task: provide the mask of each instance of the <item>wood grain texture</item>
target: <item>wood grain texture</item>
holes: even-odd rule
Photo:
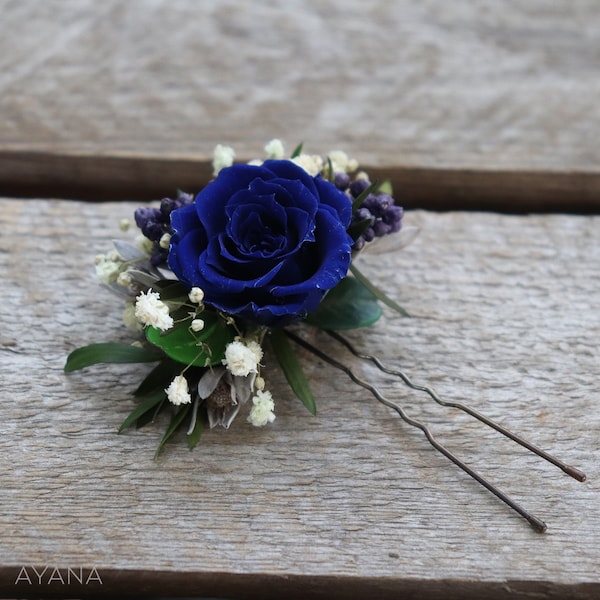
[[[414,244],[397,254],[363,259],[363,268],[414,316],[402,320],[389,312],[372,328],[349,335],[358,345],[433,387],[446,399],[467,402],[587,472],[589,480],[582,485],[458,412],[442,408],[342,352],[326,336],[310,334],[314,343],[341,358],[432,427],[448,446],[548,523],[549,531],[542,536],[433,450],[419,432],[406,425],[340,373],[300,353],[318,397],[318,416],[312,417],[291,396],[271,357],[265,357],[266,375],[277,404],[274,425],[257,431],[240,417],[229,431],[210,430],[195,451],[173,442],[157,462],[151,460],[165,422],[118,437],[115,430],[134,405],[129,395],[147,367],[101,366],[68,376],[61,371],[68,351],[92,341],[131,339],[120,323],[120,300],[97,285],[93,272],[94,255],[108,248],[121,218],[131,216],[135,204],[2,199],[0,206],[0,273],[3,284],[0,377],[3,401],[0,405],[0,596],[65,595],[65,586],[15,584],[21,566],[97,569],[104,584],[84,588],[85,594],[146,594],[254,598],[306,597],[449,598],[597,598],[600,593],[600,564],[598,362],[600,262],[599,217],[555,216],[520,217],[485,214],[408,212],[406,222],[422,228]]]
[[[595,0],[448,2],[297,0],[281,3],[216,2],[184,0],[112,0],[28,1],[0,0],[0,189],[45,196],[58,190],[73,197],[146,197],[150,190],[173,185],[168,167],[194,162],[175,183],[182,186],[199,173],[210,174],[209,159],[216,142],[234,144],[240,158],[255,158],[270,137],[284,138],[290,148],[305,140],[309,151],[323,153],[334,147],[344,147],[366,166],[378,165],[407,189],[404,204],[468,208],[498,206],[513,210],[548,209],[597,210],[600,203],[599,97],[600,15]],[[89,178],[89,160],[106,157]],[[80,172],[88,169],[86,185],[78,185]],[[152,173],[155,160],[165,161]]]

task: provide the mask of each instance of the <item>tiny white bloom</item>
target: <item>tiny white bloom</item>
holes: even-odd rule
[[[131,223],[129,219],[125,218],[124,218],[120,220],[119,225],[120,230],[124,232],[128,231],[130,227]]]
[[[254,355],[256,359],[256,363],[259,364],[263,357],[263,350],[261,346],[258,342],[254,341],[250,341],[245,344],[248,348]]]
[[[204,329],[205,325],[205,322],[201,319],[193,319],[191,323],[191,328],[194,332],[198,332]]]
[[[120,272],[116,280],[117,284],[123,287],[127,287],[131,284],[132,280],[131,276],[128,272],[124,271]]]
[[[350,158],[346,166],[346,172],[348,173],[352,173],[356,171],[358,169],[359,165],[358,161],[356,159]]]
[[[260,359],[257,355],[256,349],[252,348],[237,340],[228,344],[225,351],[225,358],[221,361],[233,375],[244,377],[250,374],[257,372],[258,363]],[[262,349],[261,356],[262,358]]]
[[[135,305],[128,302],[122,314],[123,321],[126,327],[131,330],[135,331],[139,331],[142,329],[141,325],[135,316]]]
[[[151,255],[154,249],[154,245],[152,241],[143,235],[141,234],[135,237],[135,245],[138,249],[146,254]]]
[[[106,285],[110,285],[116,281],[122,269],[122,263],[111,260],[108,256],[103,256],[101,258],[96,256],[96,263],[95,268],[97,276],[102,283]]]
[[[232,165],[235,157],[235,151],[229,146],[219,144],[214,148],[213,159],[213,175],[216,177],[222,168],[228,167]]]
[[[272,423],[275,419],[274,408],[271,392],[267,391],[259,390],[256,395],[252,398],[253,405],[247,419],[251,424],[257,427],[262,427],[268,423]]]
[[[175,405],[178,405],[191,403],[191,397],[189,393],[189,389],[187,379],[182,375],[178,375],[173,380],[169,386],[165,391],[170,402]]]
[[[328,155],[327,155],[332,164],[334,173],[342,172],[349,173],[354,172],[358,167],[358,162],[354,159],[349,158],[345,152],[340,150],[329,151]],[[325,168],[327,168],[326,164]]]
[[[275,159],[279,160],[284,158],[284,147],[280,139],[275,138],[269,141],[264,148],[265,154],[267,159]]]
[[[263,377],[259,376],[257,376],[254,381],[254,385],[257,390],[264,390],[265,385],[265,381]]]
[[[317,155],[300,154],[300,155],[292,159],[292,163],[293,162],[302,168],[309,173],[313,177],[319,174],[323,167],[323,161],[321,157]]]
[[[204,292],[201,288],[197,287],[192,287],[188,295],[190,301],[193,303],[199,304],[203,302],[204,296]]]
[[[159,246],[164,249],[168,249],[170,244],[171,236],[172,235],[168,233],[164,233],[161,237],[159,241]]]
[[[159,293],[150,290],[146,293],[142,292],[136,299],[135,312],[135,317],[145,326],[150,325],[163,331],[170,329],[173,325],[173,319],[169,314],[169,310],[167,305],[163,303],[160,299]]]

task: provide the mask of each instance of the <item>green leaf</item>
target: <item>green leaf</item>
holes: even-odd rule
[[[223,358],[226,346],[232,341],[235,335],[235,331],[225,323],[224,319],[214,312],[204,311],[201,316],[205,323],[204,329],[199,332],[193,332],[188,327],[184,326],[163,333],[154,327],[148,327],[146,331],[147,340],[158,346],[172,359],[186,365],[206,366],[207,361],[212,365],[219,364]]]
[[[137,346],[128,344],[107,342],[108,343],[97,343],[79,348],[70,353],[64,367],[64,372],[72,372],[90,366],[101,363],[134,363],[151,362],[160,360],[161,356],[158,352]]]
[[[353,201],[352,206],[352,211],[359,209],[362,204],[369,194],[377,191],[379,185],[378,181],[374,181],[373,183],[360,193],[358,197]]]
[[[312,415],[316,415],[316,402],[308,381],[305,376],[300,365],[297,356],[288,341],[287,337],[282,329],[274,329],[271,333],[271,343],[273,347],[274,353],[290,386],[295,394]]]
[[[301,144],[298,144],[292,153],[290,157],[292,159],[298,157],[302,152],[303,146],[303,142],[299,143]]]
[[[150,423],[154,422],[157,418],[161,411],[166,407],[170,405],[166,396],[159,402],[154,410],[149,410],[138,418],[135,423],[136,429],[140,429]]]
[[[328,181],[333,183],[335,178],[335,174],[333,169],[333,165],[331,160],[330,157],[327,157],[328,169]]]
[[[348,235],[355,241],[373,224],[374,218],[366,218],[352,223],[351,223],[347,230]]]
[[[359,282],[382,302],[403,316],[408,317],[410,316],[403,308],[376,286],[370,282],[368,278],[358,270],[358,269],[352,262],[349,269]]]
[[[165,390],[157,390],[149,395],[138,405],[134,409],[122,423],[118,431],[121,433],[135,422],[141,417],[147,413],[153,410],[155,406],[159,404],[166,396]]]
[[[390,196],[393,196],[393,188],[390,180],[385,180],[378,186],[377,191],[378,194],[386,194]]]
[[[190,434],[188,434],[187,438],[188,448],[191,450],[195,448],[199,441],[204,428],[204,422],[201,416],[198,415],[195,423],[194,428]]]
[[[341,330],[353,329],[371,325],[381,317],[382,311],[376,296],[363,285],[353,277],[347,277],[326,295],[316,311],[308,316],[305,321],[322,329]]]
[[[167,387],[175,376],[181,372],[182,368],[180,363],[168,359],[164,359],[144,379],[132,394],[137,397],[142,397],[159,389],[163,389]]]
[[[157,280],[152,287],[154,290],[159,292],[161,301],[189,301],[189,296],[188,298],[189,291],[185,286],[178,281],[172,280]]]
[[[168,440],[172,437],[188,414],[191,408],[192,404],[186,404],[179,407],[177,411],[173,415],[167,430],[162,438],[156,451],[154,457],[155,461],[157,459],[162,449]]]

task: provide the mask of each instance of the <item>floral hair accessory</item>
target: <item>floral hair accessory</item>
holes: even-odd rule
[[[96,270],[100,281],[122,295],[125,301],[124,321],[132,330],[143,331],[145,340],[129,344],[97,343],[72,351],[64,367],[67,373],[99,363],[157,362],[133,394],[140,402],[121,425],[119,432],[134,424],[142,427],[162,411],[171,411],[171,420],[157,450],[156,457],[178,429],[186,427],[188,447],[196,447],[205,425],[229,428],[241,411],[252,426],[263,427],[276,421],[274,393],[268,389],[262,369],[275,357],[295,395],[313,415],[317,403],[294,350],[296,344],[343,372],[382,403],[396,411],[405,422],[422,430],[431,445],[530,522],[538,532],[547,529],[543,521],[526,511],[438,442],[426,425],[410,417],[401,406],[383,396],[375,386],[359,378],[351,369],[309,342],[298,325],[320,328],[357,357],[372,362],[380,371],[396,377],[415,390],[423,391],[441,405],[459,408],[583,482],[585,475],[463,404],[442,401],[431,388],[414,384],[405,373],[387,368],[375,357],[358,351],[339,331],[370,326],[382,316],[381,302],[406,317],[406,312],[356,268],[355,260],[362,252],[402,246],[403,209],[395,204],[389,183],[372,182],[343,151],[334,151],[323,157],[303,153],[301,145],[285,160],[282,141],[272,140],[265,148],[266,160],[234,164],[234,149],[220,145],[214,150],[214,179],[195,196],[180,191],[175,198],[164,198],[158,207],[142,207],[135,211],[135,221],[143,236],[136,244],[118,240],[113,251],[96,258]]]

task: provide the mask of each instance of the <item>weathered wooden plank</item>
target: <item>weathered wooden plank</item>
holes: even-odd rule
[[[210,431],[195,452],[173,443],[158,462],[151,460],[164,423],[118,437],[115,430],[133,405],[128,393],[140,379],[140,368],[107,366],[68,376],[61,371],[67,352],[90,341],[130,339],[120,324],[119,300],[95,284],[92,257],[108,248],[121,218],[130,216],[135,204],[2,200],[0,205],[0,273],[3,283],[0,377],[3,401],[0,405],[0,596],[38,596],[49,591],[64,595],[65,586],[15,584],[22,566],[69,568],[95,568],[104,585],[92,582],[82,591],[118,595],[136,591],[193,596],[258,597],[357,597],[505,598],[515,594],[547,598],[596,598],[600,593],[600,553],[597,341],[600,333],[598,217],[552,216],[521,217],[471,213],[408,213],[407,221],[422,227],[416,242],[398,254],[363,259],[365,268],[414,315],[402,320],[389,313],[372,328],[349,336],[360,346],[436,388],[445,399],[464,400],[587,472],[590,481],[580,484],[456,411],[442,409],[347,355],[322,335],[312,338],[405,405],[413,416],[428,421],[448,446],[550,524],[542,536],[430,448],[425,439],[337,372],[302,353],[302,359],[317,391],[319,414],[312,418],[290,394],[269,356],[266,373],[277,402],[274,425],[257,431],[240,418],[229,431]]]
[[[175,189],[195,191],[212,178],[212,167],[208,158],[196,160],[161,157],[148,158],[133,154],[128,156],[94,156],[90,155],[19,152],[0,152],[0,169],[6,189],[21,196],[32,197],[47,197],[57,190],[65,193],[60,197],[105,201],[125,199],[152,200],[172,195]],[[600,186],[600,174],[573,172],[529,172],[521,170],[510,171],[391,167],[366,167],[373,180],[391,180],[398,202],[407,207],[425,206],[435,210],[459,207],[466,210],[487,209],[516,212],[540,211],[597,212]]]
[[[599,111],[600,13],[594,0],[509,2],[430,2],[337,0],[250,4],[234,0],[219,2],[144,0],[17,2],[0,0],[0,183],[5,193],[50,194],[58,190],[73,197],[80,195],[78,172],[99,156],[108,158],[87,181],[86,194],[114,197],[132,188],[138,195],[172,184],[168,169],[174,161],[201,161],[200,173],[209,174],[207,163],[215,143],[234,144],[241,159],[255,157],[269,137],[282,137],[290,148],[303,139],[308,149],[319,153],[341,145],[367,166],[378,165],[391,173],[417,205],[463,207],[503,205],[514,210],[536,208],[598,209],[600,188]],[[143,177],[156,159],[166,161],[150,183]],[[190,166],[184,182],[193,178]]]

